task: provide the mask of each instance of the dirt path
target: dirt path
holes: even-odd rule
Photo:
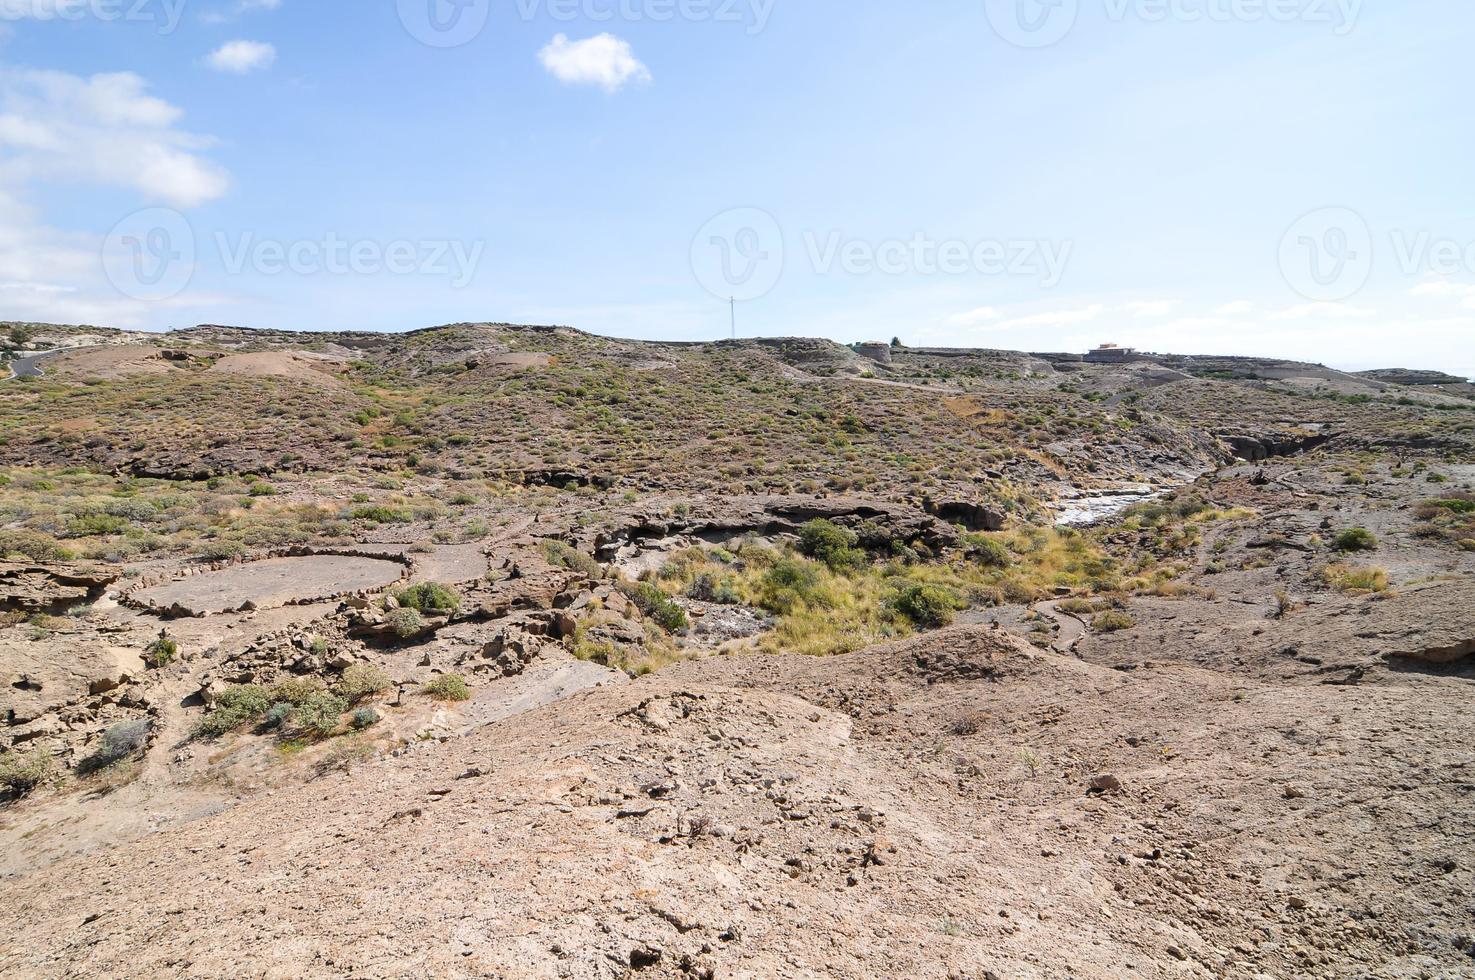
[[[1063,612],[1059,609],[1060,601],[1048,601],[1032,607],[1038,612],[1054,620],[1059,626],[1059,630],[1051,644],[1052,649],[1061,654],[1077,655],[1077,648],[1088,632],[1088,626],[1085,621],[1075,615]]]

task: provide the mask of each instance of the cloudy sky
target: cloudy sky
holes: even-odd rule
[[[464,320],[559,322],[610,335],[701,340],[728,335],[732,297],[740,333],[1055,351],[1115,342],[1159,351],[1275,354],[1349,367],[1433,367],[1475,376],[1475,184],[1468,173],[1475,128],[1468,53],[1475,8],[1466,0],[805,0],[0,0],[0,317],[163,329],[203,322],[306,329],[403,329]]]

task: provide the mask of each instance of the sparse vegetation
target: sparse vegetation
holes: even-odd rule
[[[560,541],[554,540],[543,541],[542,549],[546,558],[551,564],[581,573],[591,579],[600,579],[603,574],[603,569],[593,558]]]
[[[471,691],[464,678],[455,674],[443,674],[425,685],[422,692],[435,700],[449,702],[463,702],[471,699]]]
[[[1390,586],[1390,579],[1385,569],[1374,567],[1361,567],[1338,563],[1328,566],[1321,575],[1327,583],[1338,590],[1351,594],[1375,594],[1387,591]]]
[[[625,592],[643,614],[669,633],[674,633],[687,628],[689,624],[686,612],[669,595],[651,582],[640,582],[626,588]]]
[[[340,725],[342,715],[348,710],[348,701],[339,695],[323,692],[318,692],[303,699],[297,706],[291,717],[292,722],[303,730],[316,735],[325,736],[333,734]]]
[[[354,703],[384,691],[393,685],[389,675],[377,666],[366,663],[355,663],[346,668],[335,687],[337,692],[350,703]]]
[[[922,583],[911,583],[902,586],[892,600],[892,606],[900,614],[917,626],[926,629],[940,628],[951,623],[957,610],[966,608],[966,602],[954,591],[944,586]]]
[[[26,751],[16,751],[0,752],[0,789],[12,796],[24,796],[58,776],[58,767],[54,758],[42,749]]]
[[[1379,545],[1375,536],[1367,528],[1355,527],[1340,532],[1334,539],[1333,545],[1337,551],[1351,553],[1377,550]]]
[[[385,621],[395,635],[402,639],[411,639],[421,634],[425,629],[425,621],[423,617],[417,610],[409,608],[398,608],[390,611],[385,617]]]
[[[79,768],[82,772],[95,772],[115,765],[142,751],[146,746],[153,725],[147,718],[115,724],[104,731],[93,754],[84,761]]]
[[[820,561],[834,571],[856,568],[866,563],[866,554],[856,546],[859,540],[857,534],[828,520],[820,519],[811,521],[801,527],[799,549],[802,554]]]
[[[198,739],[211,739],[218,738],[266,714],[272,703],[271,693],[268,689],[255,685],[241,685],[227,688],[216,697],[209,712],[193,727],[192,736]]]
[[[163,668],[174,661],[179,653],[178,643],[166,635],[161,635],[150,643],[145,649],[143,659],[148,666],[157,669]]]
[[[1112,610],[1097,614],[1091,621],[1091,629],[1098,633],[1113,633],[1133,629],[1137,624],[1135,618],[1125,611],[1119,610]]]
[[[421,583],[395,593],[395,597],[401,608],[413,610],[423,613],[455,613],[461,608],[462,598],[455,590],[448,586],[435,583]]]
[[[968,536],[965,543],[967,556],[983,567],[996,569],[1007,569],[1014,563],[1013,555],[1002,540],[982,534]]]

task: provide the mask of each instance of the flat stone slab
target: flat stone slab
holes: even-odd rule
[[[403,565],[383,559],[327,555],[262,560],[207,573],[143,590],[132,597],[158,611],[193,617],[239,611],[249,606],[260,609],[325,599],[357,592],[379,589],[397,582],[404,573]]]

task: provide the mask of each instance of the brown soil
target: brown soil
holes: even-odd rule
[[[1089,366],[1064,355],[895,349],[883,365],[823,340],[658,346],[561,329],[476,324],[403,334],[291,334],[209,326],[170,337],[182,350],[162,373],[84,379],[70,367],[0,389],[4,551],[0,579],[0,752],[46,757],[59,775],[0,799],[0,976],[744,978],[1475,978],[1475,761],[1469,709],[1475,662],[1475,422],[1459,397],[1310,366],[1232,357]],[[929,576],[958,583],[956,625],[929,632],[923,619],[854,625]],[[1058,503],[1146,483],[1154,501],[1079,532],[1049,529]],[[380,681],[320,727],[267,710],[313,685],[348,695],[350,670]],[[790,550],[806,523],[822,517],[853,533],[836,572]],[[792,654],[784,630],[800,622],[833,638],[912,636],[829,658]],[[458,603],[405,615],[389,592],[410,582],[453,586]],[[145,721],[149,738],[116,766],[88,770],[110,730]],[[231,691],[263,702],[222,734],[197,730]],[[255,560],[201,572],[201,545],[233,543]],[[174,661],[145,669],[139,656],[163,629],[178,645]],[[750,591],[767,569],[795,582],[788,598]],[[643,572],[672,592],[668,603],[632,581]]]
[[[260,353],[234,354],[220,358],[209,368],[209,372],[246,377],[275,377],[317,385],[336,387],[342,385],[337,376],[344,369],[341,363],[330,359],[279,352],[262,352]]]
[[[173,611],[181,615],[207,615],[252,608],[267,608],[378,589],[400,580],[405,569],[397,563],[374,558],[330,555],[312,555],[251,562],[191,576],[136,592],[131,597],[134,601],[160,611]]]
[[[521,715],[442,746],[244,804],[183,829],[30,875],[0,911],[0,968],[11,975],[258,975],[649,976],[1176,976],[1192,970],[1225,976],[1410,976],[1458,969],[1459,954],[1436,909],[1461,906],[1472,884],[1468,751],[1442,737],[1463,713],[1463,689],[1431,680],[1369,689],[1251,684],[1181,661],[1129,674],[1027,649],[989,627],[967,627],[857,655],[823,660],[720,657]],[[1102,775],[1116,776],[1120,790],[1089,791]]]
[[[44,360],[42,367],[47,374],[55,373],[58,377],[78,380],[85,379],[115,380],[143,375],[162,375],[174,369],[161,355],[158,347],[139,345],[119,345],[93,348],[64,353]]]

